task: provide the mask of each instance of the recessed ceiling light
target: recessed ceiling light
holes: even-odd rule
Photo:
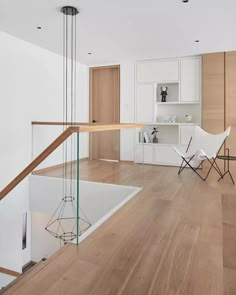
[[[190,1],[188,0],[182,0],[183,3],[188,3]]]
[[[199,40],[195,40],[196,44],[197,43],[201,42]]]
[[[43,28],[41,26],[37,26],[37,29],[41,30]]]
[[[89,52],[88,55],[91,55],[93,53]]]

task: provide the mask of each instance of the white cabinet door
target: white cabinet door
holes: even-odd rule
[[[188,144],[193,133],[194,127],[196,126],[180,126],[180,143],[184,145],[188,145]]]
[[[143,163],[152,164],[153,162],[153,147],[152,145],[138,144],[135,149],[135,162],[139,163]]]
[[[195,58],[190,58],[181,60],[181,83],[180,100],[183,101],[187,101],[191,102],[200,101],[200,79],[201,73],[200,75],[201,67],[201,61],[199,57]]]
[[[136,122],[145,123],[151,123],[155,121],[155,97],[154,92],[155,94],[154,88],[155,90],[154,85],[150,84],[145,84],[147,85],[138,85],[137,87],[136,100]]]
[[[135,130],[133,129],[121,129],[120,132],[120,160],[123,161],[134,161],[135,140]]]
[[[146,163],[153,163],[153,146],[151,145],[144,145],[144,158],[143,162]]]
[[[171,145],[159,145],[154,147],[154,159],[155,163],[166,165],[179,165],[181,161],[181,159],[179,155],[175,152],[173,146]]]
[[[138,63],[137,66],[137,82],[141,83],[144,82],[177,82],[179,79],[179,64],[178,60],[171,60],[167,61],[162,61],[150,62]]]

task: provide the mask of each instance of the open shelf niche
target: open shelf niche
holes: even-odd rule
[[[162,125],[154,124],[152,125],[147,125],[142,132],[139,133],[139,143],[150,144],[156,145],[161,144],[178,144],[179,140],[179,134],[178,125]],[[153,135],[151,135],[152,132],[154,127],[158,127],[158,134],[157,132],[158,143],[153,143]]]
[[[198,125],[199,124],[200,126],[201,116],[201,107],[200,103],[198,104],[169,104],[161,103],[163,104],[158,104],[156,107],[156,122],[159,123],[172,123],[171,122],[171,117],[175,117],[176,118],[174,122],[172,122],[173,123],[190,123]],[[187,116],[188,114],[192,116],[192,119],[188,121],[186,118],[186,114]]]
[[[180,101],[179,100],[179,83],[163,83],[159,84],[156,84],[156,101],[157,103],[161,103],[165,104],[165,102],[162,102],[161,89],[161,87],[168,87],[167,93],[168,93],[167,97],[166,98],[166,102],[172,103]]]

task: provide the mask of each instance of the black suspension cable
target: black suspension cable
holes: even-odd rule
[[[71,135],[71,138],[65,141],[63,145],[63,172],[62,195],[62,200],[49,221],[45,229],[56,238],[61,239],[59,241],[70,242],[87,230],[91,225],[87,217],[80,207],[76,209],[77,203],[75,203],[76,197],[74,196],[76,192],[73,189],[73,185],[75,169],[73,171],[73,161],[75,158],[75,153],[77,150],[75,144],[75,137]],[[76,16],[79,12],[75,7],[65,6],[61,10],[64,15],[63,18],[63,124],[63,132],[67,128],[69,122],[74,123],[76,122],[76,87],[77,83],[76,60],[76,41]],[[77,210],[80,210],[84,218],[77,216]],[[78,227],[79,231],[75,230],[76,224]],[[69,159],[71,163],[67,163]],[[77,224],[79,219],[81,221]]]

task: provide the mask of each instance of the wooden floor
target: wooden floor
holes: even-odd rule
[[[37,267],[6,292],[6,294],[23,295],[31,294],[36,295],[109,295],[183,295],[236,295],[236,189],[227,178],[218,184],[217,176],[213,174],[209,181],[203,182],[189,170],[184,171],[181,176],[177,176],[177,168],[123,163],[110,163],[95,161],[82,162],[81,169],[81,179],[95,181],[138,186],[142,186],[143,190],[78,246],[72,245],[67,245],[59,252],[45,262],[40,263]],[[61,176],[61,170],[51,172],[51,176]]]

